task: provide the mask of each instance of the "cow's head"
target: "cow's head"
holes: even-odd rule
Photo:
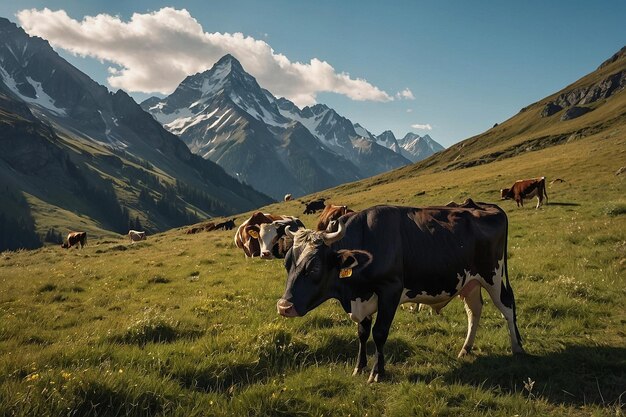
[[[259,231],[258,236],[260,247],[261,259],[284,258],[287,252],[293,246],[293,234],[287,234],[285,230],[289,227],[292,232],[304,226],[296,217],[292,219],[275,221],[271,223],[259,225]]]
[[[511,190],[509,188],[505,188],[500,190],[501,196],[501,200],[506,200],[504,199],[510,198],[510,194],[509,196]]]
[[[334,251],[331,247],[332,243],[342,239],[346,231],[344,224],[340,222],[336,232],[316,231],[305,229],[300,230],[293,236],[294,240],[293,246],[287,253],[285,260],[285,266],[287,273],[287,281],[284,295],[277,303],[277,309],[279,314],[285,317],[303,316],[307,313],[335,295],[339,287],[341,279],[350,279],[371,262],[373,255],[363,251],[350,251],[346,250]],[[293,234],[288,227],[286,234]]]

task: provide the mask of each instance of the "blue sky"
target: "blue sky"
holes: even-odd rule
[[[523,107],[556,91],[595,69],[598,65],[626,44],[626,1],[535,1],[515,2],[421,1],[391,2],[369,1],[195,1],[175,2],[147,1],[21,1],[0,3],[0,15],[20,24],[15,14],[24,9],[64,10],[69,17],[80,22],[86,16],[106,14],[127,23],[133,13],[148,14],[167,6],[179,10],[186,9],[206,33],[232,34],[237,32],[268,44],[276,54],[282,54],[291,63],[310,63],[313,58],[331,65],[335,82],[343,72],[349,74],[349,81],[332,92],[312,86],[305,99],[324,103],[376,134],[390,128],[399,138],[410,130],[422,135],[428,133],[445,147],[481,132],[514,115]],[[58,45],[68,41],[57,29],[58,42],[51,42],[60,54],[97,81],[115,90],[107,81],[109,66],[122,70],[123,66],[101,58],[75,56]],[[366,100],[356,100],[350,89],[359,89],[357,79],[365,80]],[[286,88],[292,94],[300,81],[286,87],[279,81],[258,76],[276,89]],[[170,56],[157,54],[152,64],[156,68],[165,63]],[[399,99],[397,93],[408,88],[414,99]],[[151,94],[130,92],[139,102]],[[411,125],[430,125],[431,130],[415,129]],[[132,81],[120,80],[121,86],[133,86]],[[34,15],[31,25],[40,25]],[[210,62],[212,55],[208,54],[203,62]]]

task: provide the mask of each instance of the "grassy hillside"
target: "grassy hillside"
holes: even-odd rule
[[[559,144],[576,142],[582,138],[604,133],[604,138],[619,134],[620,130],[626,123],[626,47],[604,63],[598,69],[559,91],[522,109],[519,113],[485,132],[458,143],[428,159],[381,176],[376,181],[386,181],[393,182],[402,177],[444,170],[451,170],[480,165],[547,148]],[[588,114],[569,120],[561,120],[565,109],[550,116],[542,116],[543,111],[548,103],[553,102],[563,96],[574,96],[578,100],[587,93],[592,96],[593,91],[611,91],[607,98],[587,97],[580,106],[592,109]],[[622,87],[611,90],[618,85]]]
[[[357,354],[356,328],[336,302],[328,302],[303,318],[288,320],[276,315],[275,303],[284,290],[285,272],[281,261],[246,260],[232,244],[232,232],[213,232],[187,236],[181,229],[149,237],[148,241],[132,245],[123,240],[91,240],[85,249],[64,251],[54,246],[26,252],[4,252],[0,258],[0,416],[106,415],[111,416],[297,415],[388,416],[423,415],[505,416],[570,415],[624,415],[626,382],[626,220],[625,175],[615,176],[617,169],[626,164],[626,127],[619,125],[575,141],[470,168],[449,170],[402,171],[320,193],[358,210],[374,204],[430,205],[472,198],[483,201],[497,201],[499,189],[510,185],[515,179],[542,175],[567,181],[547,188],[550,204],[537,211],[531,203],[521,210],[509,201],[500,203],[509,214],[509,272],[518,303],[518,321],[528,356],[512,358],[504,320],[487,297],[473,356],[461,360],[455,359],[466,333],[466,318],[462,303],[455,299],[438,317],[404,308],[398,311],[387,346],[389,378],[384,382],[367,386],[366,376],[350,377]],[[300,215],[303,207],[296,201],[269,206],[271,212]],[[301,216],[307,226],[314,227],[315,215]]]

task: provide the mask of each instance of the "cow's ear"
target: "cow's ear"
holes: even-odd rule
[[[337,254],[338,267],[340,271],[340,278],[348,278],[367,267],[373,261],[373,256],[370,252],[359,250],[339,250]]]
[[[357,258],[349,251],[343,251],[345,252],[339,254],[339,268],[342,269],[352,268],[357,267],[359,263]]]
[[[250,236],[255,239],[259,239],[260,227],[256,225],[250,225],[252,226],[248,226],[247,231]]]

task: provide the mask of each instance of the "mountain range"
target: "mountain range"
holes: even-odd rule
[[[45,223],[58,233],[74,228],[100,233],[104,231],[125,232],[130,225],[139,225],[151,232],[167,229],[215,215],[225,215],[252,209],[271,202],[271,198],[231,177],[217,164],[196,155],[175,135],[167,131],[122,90],[112,93],[60,57],[44,39],[30,36],[7,19],[0,18],[0,161],[0,186],[7,197],[0,210],[0,235],[17,234],[27,229],[32,233],[46,233],[41,228]]]
[[[258,84],[254,77],[247,73],[237,59],[231,55],[225,55],[209,70],[187,77],[172,94],[164,98],[152,97],[141,103],[142,108],[150,113],[167,129],[181,138],[193,152],[217,163],[229,173],[278,200],[287,193],[299,196],[340,184],[368,177],[397,168],[426,157],[443,148],[429,137],[421,138],[413,133],[412,140],[406,140],[406,148],[394,141],[395,146],[388,146],[361,126],[340,115],[333,109],[323,104],[300,108],[286,98],[277,98]]]

